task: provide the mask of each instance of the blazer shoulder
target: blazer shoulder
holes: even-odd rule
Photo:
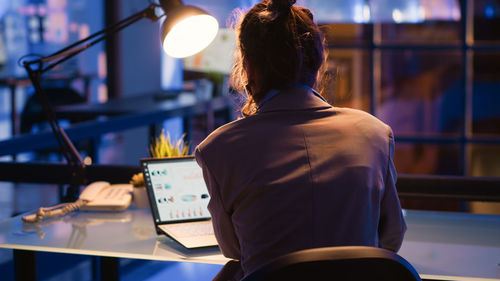
[[[345,115],[349,116],[354,119],[361,120],[368,122],[371,124],[382,126],[387,126],[388,128],[388,125],[381,120],[375,116],[365,111],[357,109],[349,108],[336,108],[339,112]]]
[[[227,141],[228,137],[234,134],[235,131],[240,129],[244,124],[248,122],[247,118],[248,119],[252,117],[248,117],[240,119],[224,124],[216,129],[211,133],[197,146],[196,150],[205,150],[210,148],[216,145],[221,144]]]
[[[372,137],[377,135],[385,139],[394,137],[390,126],[381,120],[369,113],[361,110],[349,108],[341,108],[337,110],[344,116],[344,117],[351,126],[363,132],[368,136],[372,136]]]

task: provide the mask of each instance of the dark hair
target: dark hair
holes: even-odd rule
[[[319,28],[314,22],[312,14],[308,8],[294,6],[296,0],[264,0],[251,8],[244,16],[236,28],[238,48],[231,76],[231,85],[235,90],[247,94],[248,98],[242,109],[242,115],[248,116],[256,113],[258,104],[270,89],[284,89],[293,87],[297,82],[313,86],[316,82],[318,73],[325,60],[322,34]],[[253,82],[248,80],[243,64],[244,60],[250,62],[257,72],[262,81],[262,86],[256,93],[250,93],[248,85]]]

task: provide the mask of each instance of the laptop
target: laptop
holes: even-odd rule
[[[211,218],[210,214],[207,208],[210,197],[202,175],[202,171],[193,156],[186,157],[164,158],[153,158],[141,159],[141,165],[156,230],[158,234],[165,234],[187,248],[196,248],[217,246],[217,242],[213,230]]]

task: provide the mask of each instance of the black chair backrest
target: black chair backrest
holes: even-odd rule
[[[422,281],[416,271],[405,259],[393,252],[379,248],[362,246],[344,246],[342,247],[329,247],[297,251],[280,257],[263,266],[245,277],[242,281],[309,280],[338,280],[355,281],[359,280],[390,281]]]

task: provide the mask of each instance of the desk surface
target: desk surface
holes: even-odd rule
[[[129,258],[172,261],[181,261],[216,264],[223,264],[227,262],[217,248],[186,250],[171,239],[156,234],[149,209],[131,209],[120,213],[77,212],[61,218],[53,218],[36,225],[23,224],[19,216],[0,223],[0,248],[118,257]],[[423,278],[439,280],[500,280],[500,216],[418,211],[406,211],[408,230],[402,247],[399,253],[412,264]]]
[[[190,250],[184,248],[168,237],[156,234],[150,210],[146,208],[130,209],[123,212],[92,212],[80,211],[61,217],[49,218],[37,224],[24,224],[21,220],[21,215],[0,223],[0,248],[6,248],[28,250],[101,256],[170,261],[185,261],[216,264],[224,264],[229,260],[222,256],[218,248],[213,248]]]

